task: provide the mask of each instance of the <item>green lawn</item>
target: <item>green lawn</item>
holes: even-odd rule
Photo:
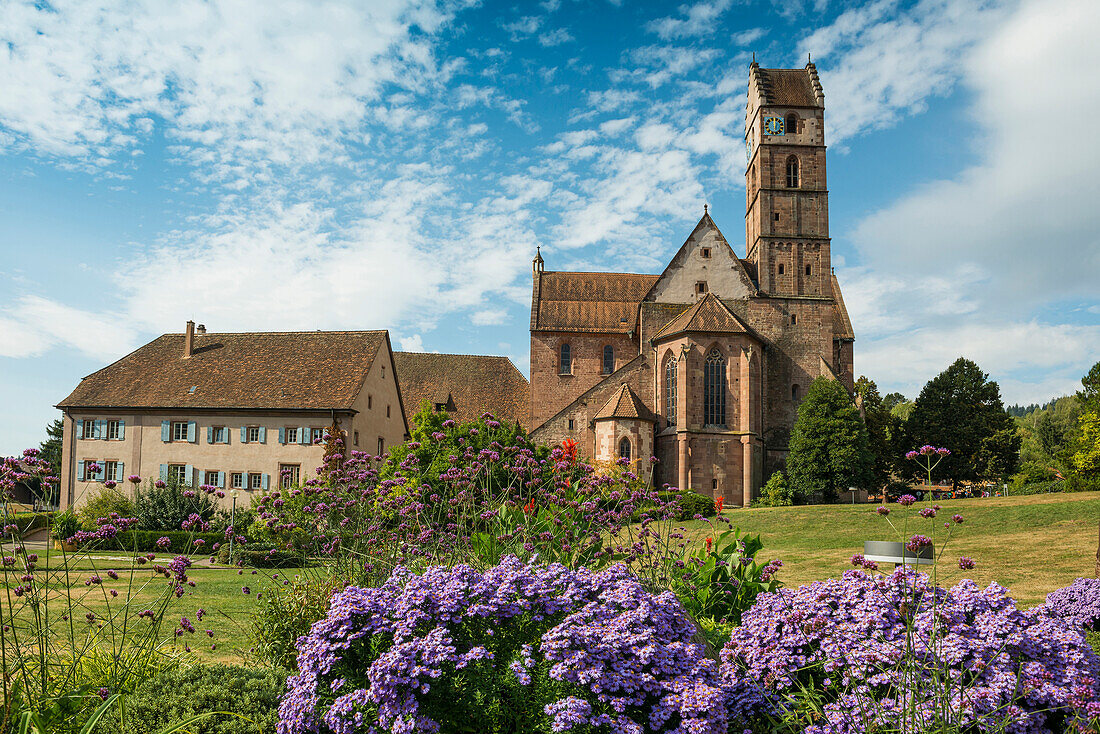
[[[863,540],[898,540],[903,532],[930,535],[936,530],[937,551],[944,537],[943,523],[956,513],[963,515],[965,523],[955,527],[939,568],[941,585],[949,585],[965,576],[985,585],[994,580],[1010,589],[1010,594],[1026,607],[1041,603],[1048,592],[1072,583],[1077,576],[1094,576],[1100,517],[1100,492],[941,501],[939,515],[930,521],[893,504],[890,518],[896,530],[874,511],[877,505],[841,505],[726,510],[725,516],[744,531],[761,534],[766,558],[781,558],[785,564],[780,577],[788,586],[839,575],[850,566],[848,560],[853,553],[862,552]],[[709,532],[708,526],[697,521],[689,524],[690,536],[701,541]],[[958,556],[972,556],[978,567],[964,574],[957,567]],[[925,506],[928,502],[915,504],[912,510]],[[902,518],[911,515],[906,528]]]

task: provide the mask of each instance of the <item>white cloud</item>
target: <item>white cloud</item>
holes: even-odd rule
[[[540,44],[545,47],[555,47],[575,40],[566,28],[558,28],[539,35],[538,40]]]
[[[647,23],[646,29],[664,39],[708,36],[716,31],[718,18],[730,7],[731,0],[706,0],[690,5],[682,5],[677,8],[680,17],[670,16],[654,20]]]
[[[62,347],[78,351],[100,360],[112,360],[132,350],[137,344],[137,332],[120,314],[89,312],[64,305],[40,296],[23,296],[5,310],[9,317],[0,317],[0,356],[15,357],[27,357],[40,356],[53,347]]]
[[[767,35],[767,30],[763,28],[758,27],[745,30],[732,36],[731,41],[738,46],[747,46],[762,38]]]
[[[476,326],[487,326],[502,325],[508,321],[509,312],[505,309],[483,309],[472,314],[470,319],[472,324]]]
[[[403,337],[398,339],[400,351],[411,352],[425,352],[423,340],[420,334],[414,334],[408,337]]]

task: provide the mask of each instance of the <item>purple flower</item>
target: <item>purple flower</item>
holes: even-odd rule
[[[958,565],[961,570],[970,570],[974,569],[976,565],[974,561],[971,557],[963,556],[959,558]]]
[[[919,534],[913,534],[906,543],[905,546],[909,551],[916,552],[923,548],[928,547],[932,545],[932,540],[927,536]]]
[[[954,523],[959,524],[963,523],[965,518],[960,514],[954,514],[951,519]]]
[[[877,513],[883,516],[888,516],[890,513],[890,508],[883,506],[879,506],[876,511]]]
[[[1100,630],[1100,579],[1090,578],[1078,578],[1070,585],[1047,594],[1045,606],[1072,626],[1079,629]]]
[[[166,536],[161,536],[155,543],[156,547],[162,550],[168,549],[171,544],[171,539]]]
[[[916,502],[916,498],[912,495],[906,494],[899,497],[897,501],[901,506],[906,507],[912,506]]]
[[[924,518],[929,519],[934,518],[937,513],[936,509],[931,507],[926,507],[919,510],[919,515]]]
[[[157,479],[159,480],[155,480],[154,485],[155,487],[163,489],[167,486],[165,481],[163,480]]]
[[[142,480],[141,476],[134,474],[127,476],[128,481],[134,484],[139,484]]]

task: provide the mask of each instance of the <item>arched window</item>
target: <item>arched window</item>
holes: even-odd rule
[[[792,387],[792,400],[797,401],[799,398],[799,386],[795,383]]]
[[[675,359],[671,357],[667,360],[665,367],[665,410],[666,422],[668,426],[676,426],[677,397],[676,395],[677,385],[677,363]]]
[[[560,347],[560,374],[571,374],[571,348],[569,343],[563,343]]]
[[[726,361],[720,352],[715,347],[705,359],[704,372],[704,425],[726,427]]]
[[[793,155],[788,157],[786,166],[787,184],[787,188],[798,188],[800,185],[800,180],[799,161],[797,157]]]
[[[611,374],[614,370],[614,350],[612,345],[609,344],[604,346],[603,353],[602,372],[605,376]]]
[[[624,437],[619,444],[619,457],[630,461],[631,458],[631,444],[629,439]]]
[[[798,133],[798,116],[794,113],[790,113],[786,116],[785,127],[785,134],[791,135]]]

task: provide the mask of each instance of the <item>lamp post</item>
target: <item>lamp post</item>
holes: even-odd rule
[[[233,488],[230,493],[232,499],[231,518],[230,526],[231,532],[229,540],[230,545],[229,554],[229,561],[230,565],[234,565],[234,544],[236,532],[235,523],[235,510],[238,497],[240,493],[237,488]]]

